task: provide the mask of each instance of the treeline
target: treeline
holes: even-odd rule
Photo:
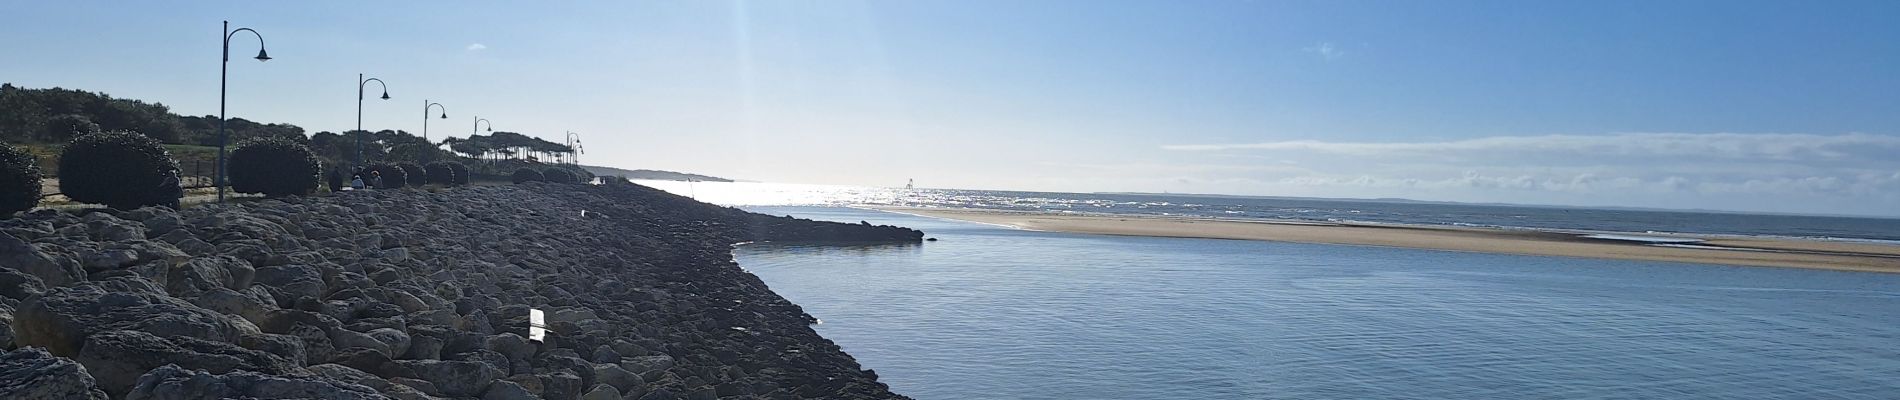
[[[12,143],[65,143],[78,134],[105,131],[135,131],[167,144],[198,145],[217,145],[217,116],[179,116],[162,103],[149,103],[139,100],[115,98],[106,94],[64,88],[28,89],[5,83],[0,85],[0,140]],[[307,138],[302,128],[288,124],[266,124],[233,117],[226,124],[231,143],[258,137]]]
[[[227,120],[228,143],[233,145],[255,139],[283,139],[306,145],[327,169],[350,169],[367,164],[411,162],[425,164],[440,161],[454,161],[468,163],[476,174],[485,178],[506,179],[517,168],[540,166],[561,154],[574,152],[571,147],[515,132],[496,132],[464,138],[450,138],[434,143],[403,130],[355,131],[306,133],[304,128],[289,124],[253,122],[238,117]],[[199,117],[177,115],[162,103],[116,98],[106,94],[65,88],[29,89],[0,83],[0,142],[48,147],[63,145],[81,134],[99,132],[136,132],[165,144],[218,146],[218,116],[212,115]],[[593,176],[577,166],[555,165],[580,175]]]

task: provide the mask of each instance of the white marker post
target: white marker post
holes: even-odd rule
[[[528,332],[528,339],[539,342],[543,341],[547,331],[547,327],[545,323],[545,317],[543,311],[536,309],[530,309],[530,318]]]

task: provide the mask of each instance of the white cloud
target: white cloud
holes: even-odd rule
[[[474,43],[466,46],[466,51],[479,51],[487,49],[486,45],[479,43]]]
[[[1302,51],[1314,53],[1327,60],[1331,60],[1336,59],[1346,54],[1344,50],[1340,49],[1334,44],[1330,42],[1321,42],[1302,49]]]

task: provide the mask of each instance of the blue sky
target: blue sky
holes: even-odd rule
[[[496,128],[560,140],[563,130],[583,133],[589,164],[681,170],[764,181],[893,186],[915,177],[921,186],[1066,191],[1155,191],[1631,206],[1900,215],[1900,32],[1898,2],[1595,1],[1591,2],[1215,2],[1091,1],[553,2],[542,4],[490,2],[24,2],[7,0],[0,79],[29,87],[62,86],[162,102],[187,115],[216,113],[218,21],[263,31],[275,61],[253,62],[254,38],[235,39],[230,115],[336,132],[354,127],[354,79],[359,71],[389,81],[392,100],[365,104],[365,127],[420,130],[422,98],[444,103],[451,118],[431,121],[431,136],[468,134],[471,114],[490,119]]]

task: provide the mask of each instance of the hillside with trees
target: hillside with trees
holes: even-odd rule
[[[57,166],[57,149],[79,135],[96,132],[135,132],[159,141],[178,159],[183,173],[195,177],[211,175],[218,139],[218,116],[183,116],[174,113],[165,104],[113,97],[107,94],[64,88],[31,89],[0,83],[0,142],[21,145],[44,166]],[[279,138],[307,145],[327,170],[347,170],[359,165],[408,162],[419,164],[448,161],[466,164],[475,178],[504,180],[517,168],[564,168],[585,179],[594,175],[575,165],[556,162],[576,151],[569,146],[514,132],[497,132],[465,138],[448,138],[438,144],[401,130],[353,131],[307,133],[304,128],[289,124],[257,122],[240,118],[228,118],[226,125],[229,145],[254,139]],[[58,176],[57,167],[41,169],[45,175]]]

